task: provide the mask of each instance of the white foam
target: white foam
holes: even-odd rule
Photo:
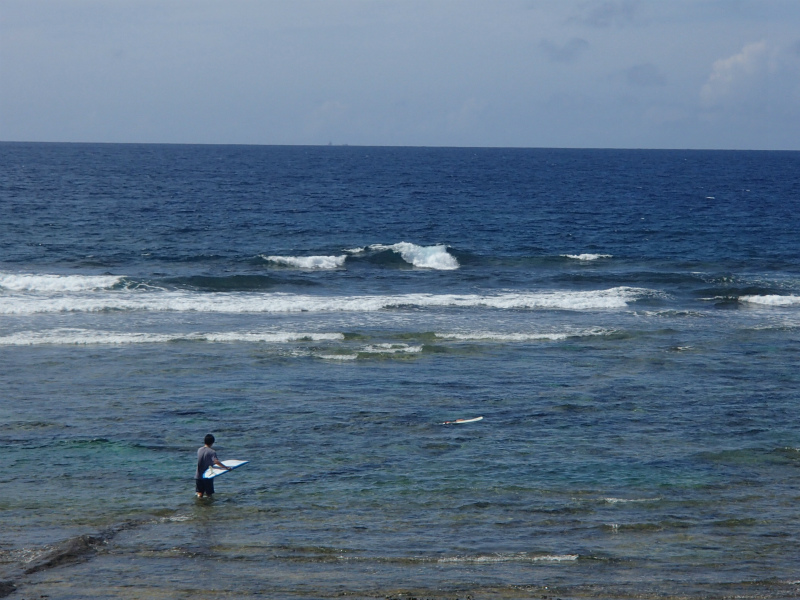
[[[386,250],[390,250],[400,254],[404,260],[415,267],[438,270],[454,270],[459,268],[459,264],[455,257],[449,254],[445,245],[421,246],[406,242],[402,242],[391,245],[385,245],[377,244],[369,246],[369,249],[381,251]]]
[[[43,295],[0,295],[0,314],[13,315],[77,312],[138,311],[169,312],[230,313],[371,312],[397,307],[438,308],[458,307],[469,308],[479,307],[499,309],[595,310],[626,308],[628,303],[655,293],[645,289],[618,287],[605,290],[589,291],[510,292],[490,295],[426,294],[355,296],[317,296],[282,293],[238,292],[199,293],[184,291],[143,291],[119,290],[102,293],[89,293],[53,296]]]
[[[639,503],[654,502],[661,500],[661,497],[651,498],[645,498],[627,499],[608,497],[609,498],[604,498],[604,502],[611,504]]]
[[[752,295],[748,296],[742,296],[738,299],[742,302],[753,304],[771,306],[796,306],[800,305],[800,296],[788,295],[790,296],[774,295]]]
[[[787,320],[783,320],[775,323],[763,323],[750,327],[754,331],[791,331],[800,328],[800,323],[794,322]]]
[[[242,342],[257,343],[288,343],[300,341],[329,341],[344,340],[344,335],[340,333],[269,332],[239,332],[167,334],[90,330],[75,328],[62,328],[45,331],[26,331],[0,337],[0,346],[67,345],[115,345],[138,344],[156,344],[183,341],[218,343]]]
[[[344,361],[348,361],[355,360],[359,357],[354,354],[318,354],[317,357],[325,360]]]
[[[21,292],[77,292],[110,288],[120,283],[123,278],[118,276],[54,275],[50,274],[0,274],[0,288],[7,290]]]
[[[196,338],[210,342],[254,342],[285,343],[301,341],[335,341],[344,339],[344,335],[340,333],[307,333],[285,332],[240,333],[240,332],[230,332],[226,333],[198,334]]]
[[[345,255],[337,256],[309,256],[305,257],[285,256],[262,256],[265,260],[286,266],[303,269],[316,270],[330,270],[340,268],[344,266],[347,256]]]
[[[558,555],[532,555],[525,553],[517,553],[515,554],[506,554],[484,555],[469,557],[454,557],[442,558],[437,561],[440,563],[490,563],[513,562],[527,561],[528,562],[555,562],[576,561],[580,556],[576,554]]]
[[[540,333],[510,333],[488,332],[446,333],[435,333],[436,338],[464,341],[486,341],[509,342],[550,341],[558,341],[574,337],[600,336],[612,334],[614,330],[609,330],[601,328],[593,328],[585,330],[580,330],[568,332]]]
[[[383,344],[367,345],[359,351],[365,353],[385,354],[408,353],[419,353],[423,351],[423,347],[418,345],[417,346],[413,346],[406,344],[397,344],[381,343]]]
[[[612,258],[612,255],[608,254],[596,254],[582,253],[584,254],[572,255],[568,254],[564,255],[560,255],[563,257],[581,261],[594,261],[603,258]]]
[[[423,350],[423,345],[413,346],[406,344],[398,344],[382,343],[380,344],[368,345],[356,350],[354,354],[315,354],[316,357],[327,360],[342,361],[349,361],[358,359],[358,354],[408,354],[421,353]]]

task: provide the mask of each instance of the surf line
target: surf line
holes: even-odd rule
[[[482,416],[466,419],[458,419],[451,421],[446,421],[440,424],[443,425],[456,424],[462,424],[476,422],[481,420],[485,417]]]

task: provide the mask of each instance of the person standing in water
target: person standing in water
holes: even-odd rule
[[[227,470],[232,470],[220,462],[215,451],[211,448],[215,441],[215,437],[209,433],[204,437],[204,446],[198,449],[197,455],[198,459],[195,477],[197,498],[211,498],[214,493],[214,479],[204,479],[203,474],[210,466],[214,465]]]

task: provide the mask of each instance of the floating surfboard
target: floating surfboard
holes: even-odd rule
[[[467,419],[457,419],[453,421],[448,421],[441,423],[444,424],[459,424],[470,423],[482,420],[485,417],[481,416],[480,416],[478,417]]]
[[[208,479],[212,479],[228,472],[228,470],[212,465],[203,473],[203,478]],[[249,462],[250,461],[234,460],[219,461],[231,469],[235,469]]]

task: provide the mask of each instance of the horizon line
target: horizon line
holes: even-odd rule
[[[283,143],[210,142],[124,142],[94,141],[53,141],[31,140],[0,140],[0,144],[12,144],[75,145],[139,146],[197,146],[220,147],[270,147],[293,148],[365,148],[376,149],[381,148],[436,149],[491,150],[560,150],[668,151],[729,152],[800,152],[800,148],[796,149],[722,148],[704,147],[632,147],[610,146],[605,147],[597,146],[478,146],[466,145],[462,146],[454,145],[396,144],[378,145],[374,144],[324,143],[299,143],[295,144]]]

